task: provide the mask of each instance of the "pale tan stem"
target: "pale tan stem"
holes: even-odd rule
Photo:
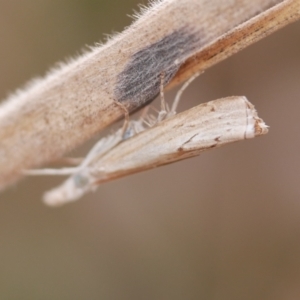
[[[299,0],[209,0],[165,0],[154,5],[133,24],[121,34],[115,37],[105,45],[95,47],[92,51],[49,73],[45,78],[38,80],[6,100],[0,108],[0,189],[20,178],[23,169],[31,168],[56,159],[85,141],[105,127],[124,116],[124,112],[116,102],[120,102],[130,111],[137,109],[159,93],[159,75],[164,71],[166,81],[174,84],[186,79],[198,70],[203,70],[261,38],[299,18]]]

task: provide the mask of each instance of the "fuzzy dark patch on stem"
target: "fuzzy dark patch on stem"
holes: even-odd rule
[[[191,55],[197,46],[199,47],[200,40],[198,36],[192,32],[186,29],[181,29],[166,36],[157,42],[150,45],[132,55],[124,69],[118,76],[115,91],[116,100],[128,104],[130,111],[134,110],[150,102],[156,98],[160,91],[161,79],[161,74],[164,73],[164,85],[168,84],[184,61]]]

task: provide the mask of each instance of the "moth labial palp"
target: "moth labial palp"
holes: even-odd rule
[[[161,86],[160,90],[161,100],[161,109],[156,116],[149,113],[149,106],[145,106],[139,119],[135,120],[129,120],[129,116],[128,112],[123,104],[117,103],[124,111],[125,116],[125,120],[122,128],[118,129],[115,133],[109,135],[103,138],[96,143],[83,160],[77,167],[56,169],[41,169],[25,171],[25,174],[32,175],[71,175],[62,185],[44,194],[44,199],[45,203],[54,206],[60,205],[71,201],[75,201],[89,191],[95,190],[97,187],[97,182],[99,179],[99,174],[105,174],[106,171],[99,164],[106,153],[124,141],[145,130],[176,114],[176,110],[181,96],[183,92],[194,79],[200,75],[196,73],[180,88],[170,109],[167,103],[165,102],[163,89],[164,85],[164,74],[161,75]]]

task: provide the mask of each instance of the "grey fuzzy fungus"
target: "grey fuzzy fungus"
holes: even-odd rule
[[[164,73],[164,85],[170,82],[178,70],[180,66],[194,51],[199,42],[199,38],[193,33],[191,33],[187,30],[181,29],[163,38],[157,42],[150,45],[132,55],[124,69],[118,76],[115,91],[116,100],[120,102],[128,102],[131,111],[146,104],[151,101],[154,100],[159,93],[161,82],[161,74]]]

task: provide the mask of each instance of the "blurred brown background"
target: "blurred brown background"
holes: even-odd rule
[[[43,192],[61,182],[62,178],[29,178],[17,184],[0,195],[0,299],[7,299],[211,299],[300,299],[300,137],[299,133],[300,93],[300,23],[298,22],[276,33],[212,68],[195,81],[184,94],[180,109],[186,109],[202,102],[232,95],[246,95],[256,106],[260,115],[270,127],[270,133],[263,137],[230,145],[204,154],[198,157],[102,185],[96,193],[87,195],[83,200],[57,209],[46,207],[40,200]],[[104,39],[104,34],[120,31],[132,21],[127,15],[137,8],[137,1],[107,0],[64,1],[0,0],[0,99],[35,76],[41,75],[56,62],[77,54],[85,46]],[[84,154],[95,141],[95,139],[79,150]],[[173,91],[167,94],[169,102],[174,95]]]

